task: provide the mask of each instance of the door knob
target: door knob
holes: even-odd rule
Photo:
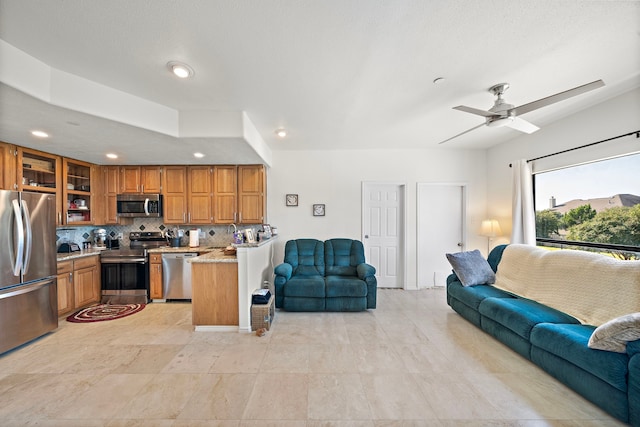
[[[463,247],[463,243],[462,242],[458,242],[457,245],[459,247]]]

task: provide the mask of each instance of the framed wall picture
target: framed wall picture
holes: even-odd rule
[[[325,216],[325,204],[314,204],[313,207],[313,216]]]
[[[298,194],[286,194],[286,206],[298,206]]]

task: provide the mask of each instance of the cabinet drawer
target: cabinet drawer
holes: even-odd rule
[[[150,258],[150,263],[154,264],[157,263],[161,263],[162,261],[162,255],[158,253],[159,254],[150,254],[149,260]]]
[[[79,258],[74,260],[74,270],[76,270],[90,267],[97,266],[98,264],[98,256],[89,256],[87,257]]]
[[[71,261],[61,261],[57,263],[57,274],[59,274],[70,273],[73,269],[73,262]]]

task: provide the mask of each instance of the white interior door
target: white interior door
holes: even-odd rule
[[[378,287],[391,288],[404,288],[404,271],[405,197],[404,192],[406,187],[402,184],[388,183],[363,183],[363,241],[367,262],[375,267]]]
[[[446,278],[451,272],[451,267],[446,258],[445,254],[464,250],[465,238],[465,210],[466,186],[457,184],[418,184],[417,204],[418,208],[417,229],[418,234],[417,243],[417,272],[418,288],[425,287],[446,286]]]

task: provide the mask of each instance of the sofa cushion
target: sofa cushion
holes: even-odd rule
[[[319,276],[294,276],[288,281],[284,287],[284,297],[299,297],[322,298],[326,297],[325,288],[325,282],[324,277],[317,275]]]
[[[534,326],[530,336],[531,344],[568,361],[622,391],[627,391],[627,383],[626,379],[629,359],[627,355],[612,352],[590,349],[587,344],[595,326],[576,324],[558,324],[542,323]]]
[[[325,311],[350,312],[363,311],[367,309],[367,301],[366,297],[341,297],[337,298],[325,298]]]
[[[325,259],[325,275],[357,276],[356,267],[365,262],[364,249],[361,241],[343,238],[337,238],[324,241]]]
[[[367,293],[367,287],[366,282],[355,277],[339,276],[327,276],[325,279],[325,291],[327,297],[366,297]]]
[[[446,256],[453,269],[463,286],[470,286],[486,284],[491,284],[495,282],[495,274],[488,262],[482,256],[478,249],[473,251],[453,253],[447,253]]]
[[[622,353],[626,353],[627,342],[640,339],[640,313],[633,313],[615,318],[596,328],[590,338],[588,344],[590,348],[615,352]]]
[[[448,291],[451,296],[464,303],[477,311],[481,302],[488,297],[505,298],[511,298],[515,297],[507,292],[489,285],[481,285],[465,287],[458,281],[452,281],[448,286]]]
[[[293,275],[309,276],[318,275],[325,275],[324,250],[324,246],[323,242],[313,239],[298,239],[288,241],[285,245],[285,253],[284,262],[292,265]]]
[[[529,339],[531,331],[536,324],[543,323],[564,323],[575,324],[580,323],[576,319],[564,313],[531,300],[518,298],[499,298],[491,297],[483,300],[478,307],[481,314],[511,330],[518,335],[526,339]]]
[[[282,308],[285,310],[295,312],[312,312],[325,311],[325,305],[326,299],[324,298],[293,297],[283,297],[283,304]]]

